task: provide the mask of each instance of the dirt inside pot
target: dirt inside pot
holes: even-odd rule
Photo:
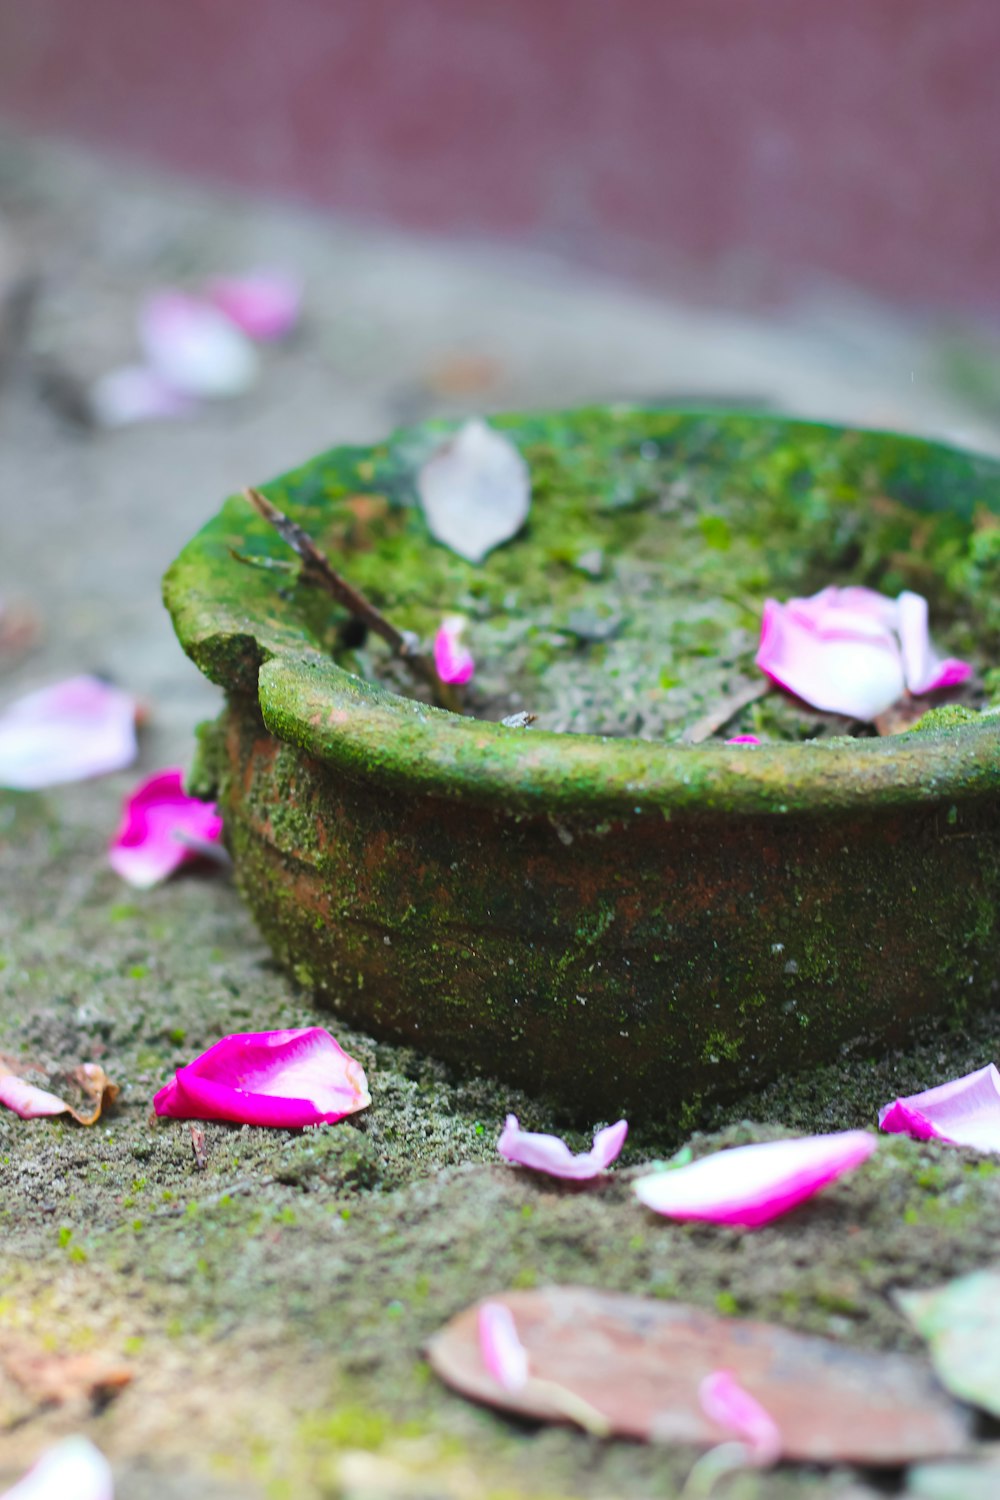
[[[778,690],[752,699],[761,675],[754,665],[765,598],[809,594],[829,584],[862,584],[891,596],[909,588],[929,598],[934,639],[943,651],[971,660],[978,673],[962,687],[919,701],[884,728],[907,728],[923,709],[948,704],[980,707],[999,686],[988,674],[1000,643],[1000,520],[989,500],[948,509],[930,474],[902,485],[860,445],[854,454],[825,430],[803,426],[776,447],[707,418],[678,427],[677,413],[596,413],[570,431],[522,419],[510,434],[530,468],[533,494],[531,515],[522,533],[474,566],[432,540],[414,494],[418,465],[441,437],[430,432],[375,452],[354,474],[324,472],[322,501],[310,484],[315,537],[337,567],[399,626],[428,640],[445,613],[462,613],[478,670],[462,696],[462,712],[493,721],[527,710],[541,729],[676,741],[707,716],[720,718],[719,735],[748,734],[789,741],[875,731],[839,715],[823,713]],[[426,695],[404,663],[315,591],[296,584],[290,598],[317,637],[345,669],[412,697]],[[738,465],[723,450],[737,439],[743,446]]]

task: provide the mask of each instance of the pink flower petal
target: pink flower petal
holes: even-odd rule
[[[214,277],[205,289],[211,302],[244,333],[254,340],[265,342],[280,340],[294,329],[300,318],[302,302],[302,289],[296,279],[287,274],[279,272],[260,271],[243,276]]]
[[[767,1468],[777,1462],[781,1452],[781,1438],[778,1426],[766,1409],[740,1384],[731,1370],[718,1370],[705,1377],[699,1385],[699,1398],[706,1416],[746,1445],[749,1463]]]
[[[525,522],[530,508],[531,492],[529,468],[514,443],[480,419],[471,419],[430,456],[418,473],[417,486],[420,503],[433,538],[470,562],[479,564],[492,549],[513,537]]]
[[[835,613],[810,609],[820,595],[811,600],[790,600],[786,605],[769,598],[765,603],[756,665],[780,685],[817,708],[865,720],[871,719],[902,697],[905,686],[901,660],[894,636],[865,615],[849,614],[842,629],[837,626]]]
[[[790,1210],[847,1171],[865,1161],[876,1147],[877,1138],[867,1131],[848,1131],[723,1150],[680,1168],[652,1173],[634,1182],[635,1193],[646,1206],[666,1216],[679,1219],[694,1219],[755,1228]]]
[[[954,658],[941,658],[935,650],[929,634],[927,601],[916,593],[905,591],[898,597],[898,624],[906,684],[911,693],[922,694],[961,684],[972,675],[972,665]]]
[[[906,690],[921,694],[965,681],[973,670],[966,662],[938,657],[929,639],[927,602],[919,595],[904,591],[896,601],[864,587],[828,587],[813,596],[781,603],[770,598],[765,604],[756,665],[776,682],[817,708],[869,721],[899,700]]]
[[[104,428],[116,428],[144,421],[170,419],[189,414],[195,408],[192,400],[166,384],[154,369],[141,365],[133,365],[112,370],[99,378],[90,388],[90,401],[95,420]]]
[[[135,729],[136,704],[132,697],[96,677],[79,676],[34,692],[14,702],[0,716],[0,785],[21,790],[34,790],[120,770],[134,762],[137,752]]]
[[[879,1125],[882,1130],[894,1133],[906,1133],[920,1140],[933,1139],[983,1152],[1000,1152],[1000,1074],[992,1063],[977,1071],[915,1095],[897,1099],[879,1111]]]
[[[597,1176],[615,1160],[622,1150],[628,1131],[627,1123],[624,1119],[597,1132],[590,1152],[574,1155],[562,1139],[553,1135],[520,1131],[517,1117],[508,1114],[504,1129],[497,1143],[497,1150],[508,1162],[565,1179],[588,1180]]]
[[[148,888],[163,880],[186,862],[197,858],[219,841],[223,824],[214,804],[201,801],[184,793],[182,771],[170,769],[155,774],[142,783],[125,801],[122,821],[109,849],[109,860],[113,869],[130,884],[139,888]]]
[[[24,1476],[21,1480],[3,1494],[2,1500],[113,1500],[113,1480],[110,1466],[98,1449],[83,1436],[74,1436],[63,1440],[48,1450]]]
[[[464,616],[450,615],[443,620],[434,637],[434,656],[435,668],[441,681],[445,683],[464,684],[472,677],[475,666],[473,655],[462,643],[461,638],[467,623]]]
[[[753,735],[739,735],[726,740],[724,743],[728,745],[759,746],[762,742],[759,738]]]
[[[258,374],[258,357],[251,344],[234,324],[211,303],[177,291],[163,291],[150,298],[140,314],[139,337],[147,362],[162,382],[182,395],[205,398],[235,396],[248,390]]]
[[[506,1305],[494,1302],[481,1303],[478,1313],[479,1344],[483,1362],[489,1372],[505,1390],[516,1390],[522,1388],[528,1380],[528,1355],[519,1338],[513,1316]]]
[[[158,1092],[153,1102],[158,1115],[187,1119],[218,1119],[264,1126],[296,1128],[337,1121],[371,1104],[365,1073],[360,1064],[349,1056],[326,1030],[316,1027],[259,1033],[245,1033],[226,1036],[190,1064],[177,1070],[175,1079]]]
[[[54,1094],[27,1082],[13,1074],[7,1073],[0,1077],[0,1101],[23,1119],[47,1117],[65,1113],[67,1109],[66,1103]]]

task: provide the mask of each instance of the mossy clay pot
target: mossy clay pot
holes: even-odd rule
[[[281,569],[292,554],[241,497],[233,497],[183,551],[165,577],[165,598],[184,650],[227,695],[221,720],[204,730],[195,789],[219,797],[239,888],[280,961],[352,1023],[473,1072],[486,1072],[552,1098],[581,1123],[629,1116],[691,1123],[703,1103],[840,1056],[847,1045],[891,1046],[920,1021],[995,1003],[1000,977],[1000,717],[967,715],[969,722],[895,736],[743,748],[531,731],[457,715],[391,692],[339,669],[315,620],[336,610]],[[405,539],[385,548],[385,570],[410,568],[419,594],[421,556],[450,571],[452,597],[423,600],[435,617],[516,547],[529,567],[539,506],[558,506],[560,470],[587,461],[594,504],[620,487],[636,452],[657,451],[659,483],[682,477],[708,498],[751,484],[799,506],[821,491],[839,504],[867,506],[878,497],[965,518],[1000,505],[1000,463],[914,438],[765,417],[616,408],[491,418],[549,478],[523,534],[475,568],[433,543],[416,503],[415,471],[450,428],[430,423],[371,447],[338,447],[263,488],[322,544],[346,497],[380,495],[392,514],[402,507]]]

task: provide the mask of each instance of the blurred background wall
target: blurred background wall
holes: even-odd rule
[[[373,222],[502,241],[556,252],[654,284],[665,278],[706,296],[761,301],[792,295],[816,275],[845,279],[900,302],[1000,315],[998,152],[1000,145],[1000,5],[997,0],[762,0],[166,0],[0,0],[0,119],[102,145],[208,178],[276,192]]]

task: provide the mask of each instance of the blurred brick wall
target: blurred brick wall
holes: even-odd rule
[[[1000,0],[636,0],[0,0],[0,117],[218,178],[305,199],[381,222],[547,247],[648,279],[680,271],[708,289],[782,293],[816,270],[846,277],[898,299],[1000,310],[1000,200],[996,162],[1000,141]]]

